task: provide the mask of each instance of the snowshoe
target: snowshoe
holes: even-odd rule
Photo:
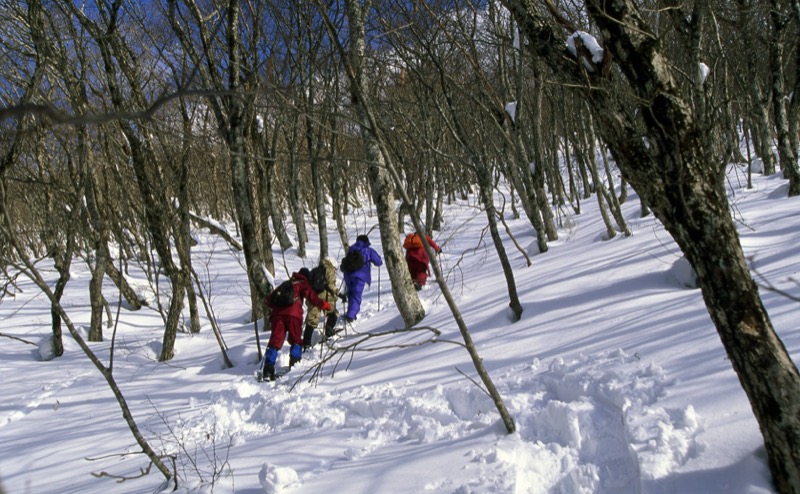
[[[256,382],[273,382],[289,373],[291,369],[287,367],[275,369],[271,372],[264,372],[260,370],[256,372]]]

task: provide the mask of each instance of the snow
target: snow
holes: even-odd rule
[[[571,55],[575,57],[578,55],[575,40],[579,39],[584,47],[589,51],[593,64],[600,64],[603,60],[604,54],[604,50],[594,36],[583,31],[576,31],[569,36],[566,41],[566,46]],[[584,59],[584,66],[588,71],[593,72],[595,68]]]
[[[686,287],[691,274],[672,240],[653,216],[640,219],[638,198],[632,193],[623,208],[634,236],[602,240],[604,230],[595,201],[583,201],[581,215],[569,215],[547,254],[538,254],[535,235],[526,220],[505,218],[520,245],[529,247],[530,268],[503,231],[524,311],[521,320],[512,324],[504,277],[474,199],[447,205],[443,230],[435,233],[445,276],[486,366],[518,430],[508,435],[493,403],[483,391],[439,287],[431,283],[419,293],[428,314],[416,332],[394,332],[403,326],[389,291],[387,272],[367,290],[357,325],[336,343],[339,347],[362,341],[353,352],[327,360],[317,380],[299,379],[320,360],[320,347],[277,383],[258,383],[253,379],[258,357],[242,255],[203,229],[192,231],[200,243],[191,251],[235,367],[224,369],[219,347],[207,322],[199,335],[179,333],[174,360],[159,364],[163,322],[155,310],[121,311],[115,337],[114,375],[144,436],[156,450],[174,456],[181,493],[536,493],[773,493],[758,427],[697,290]],[[1,333],[30,342],[3,337],[0,349],[0,481],[8,493],[146,493],[171,491],[155,468],[141,477],[148,464],[134,440],[106,383],[69,335],[65,337],[66,355],[52,359],[49,306],[32,284],[20,276],[17,289],[0,301]],[[800,257],[800,198],[786,198],[787,183],[778,176],[754,175],[754,187],[747,190],[744,169],[731,165],[727,182],[744,249],[755,270],[778,289],[800,297],[796,280]],[[800,349],[800,335],[796,329],[797,303],[769,289],[761,292],[776,329],[795,359]],[[74,322],[88,328],[90,312],[86,296],[89,274],[84,263],[76,261],[63,303]],[[291,250],[284,255],[290,271],[315,263]],[[89,344],[107,364],[113,329],[106,329],[106,342]],[[133,263],[129,271],[140,291],[152,290]],[[360,225],[376,221],[373,211],[353,211]],[[117,294],[112,284],[105,286],[112,312],[116,314]],[[56,275],[51,266],[40,264],[51,283]],[[312,238],[308,250],[313,253],[318,239]],[[269,333],[260,332],[262,349]],[[279,357],[286,365],[288,346]]]
[[[701,77],[701,82],[705,82],[710,72],[710,68],[704,63],[700,62],[702,63],[699,63],[699,69]]]
[[[516,121],[517,102],[513,101],[515,102],[510,102],[505,105],[505,110],[511,118],[512,122]]]

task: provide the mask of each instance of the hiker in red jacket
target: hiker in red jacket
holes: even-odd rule
[[[290,280],[286,283],[291,283],[291,290],[288,301],[282,300],[282,286],[278,286],[267,298],[266,303],[271,308],[270,319],[271,333],[264,359],[262,371],[264,379],[275,380],[275,366],[279,352],[283,345],[287,333],[290,346],[289,368],[302,359],[302,341],[303,300],[307,299],[315,306],[325,311],[331,311],[330,304],[320,298],[310,285],[308,279],[309,273],[307,268],[302,268],[299,272],[293,273]]]
[[[419,291],[426,283],[429,273],[429,258],[425,250],[419,234],[415,233],[406,235],[403,246],[406,250],[405,258],[416,290]],[[441,253],[441,248],[435,243],[431,237],[426,234],[425,237],[431,247],[437,254]]]

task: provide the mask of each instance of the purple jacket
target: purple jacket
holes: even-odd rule
[[[382,259],[377,252],[362,241],[357,241],[348,249],[348,253],[354,250],[360,251],[364,261],[364,265],[356,271],[351,273],[343,273],[344,279],[359,279],[365,281],[366,285],[371,285],[371,264],[378,266],[382,266]]]

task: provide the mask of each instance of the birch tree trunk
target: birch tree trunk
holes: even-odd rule
[[[365,16],[369,6],[362,6],[360,0],[346,0],[350,44],[348,58],[354,80],[351,80],[353,100],[357,102],[356,109],[360,117],[361,135],[363,140],[368,167],[367,172],[371,195],[377,211],[383,257],[389,276],[391,292],[403,320],[407,326],[412,326],[424,319],[425,311],[413,287],[411,277],[404,258],[395,211],[395,187],[387,171],[383,153],[375,137],[374,119],[365,114],[371,110],[371,103],[367,100],[369,92],[368,88],[372,83],[365,69],[366,52],[365,29]]]

